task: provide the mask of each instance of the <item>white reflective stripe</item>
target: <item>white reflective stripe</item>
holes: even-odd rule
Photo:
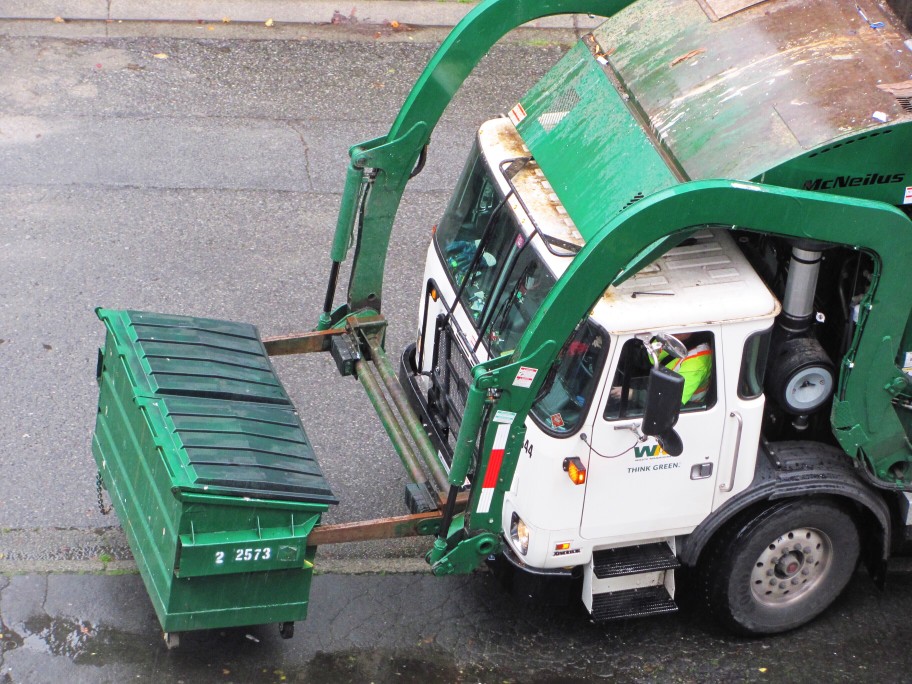
[[[477,508],[477,513],[487,513],[490,509],[494,492],[494,488],[490,488],[482,490]]]
[[[497,450],[504,450],[507,442],[510,428],[510,424],[499,424],[496,432],[492,451]]]

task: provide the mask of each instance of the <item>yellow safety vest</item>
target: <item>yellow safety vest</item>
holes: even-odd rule
[[[697,346],[688,352],[686,357],[678,359],[673,359],[666,364],[667,368],[680,374],[685,380],[682,398],[682,405],[686,404],[691,401],[700,401],[706,398],[709,387],[712,368],[712,351],[709,345],[704,343]]]

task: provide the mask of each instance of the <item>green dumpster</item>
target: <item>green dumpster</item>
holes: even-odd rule
[[[105,346],[99,353],[98,378],[101,393],[92,450],[164,632],[278,622],[291,623],[306,616],[315,549],[307,544],[307,537],[329,505],[336,503],[291,401],[278,380],[255,327],[232,322],[141,312],[98,309],[97,314],[107,327]]]

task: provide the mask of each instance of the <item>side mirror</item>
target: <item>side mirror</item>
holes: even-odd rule
[[[684,386],[684,378],[679,374],[662,366],[651,368],[647,390],[647,398],[642,425],[642,432],[649,436],[656,436],[660,445],[669,455],[676,456],[683,452],[683,443],[673,428],[679,417]]]

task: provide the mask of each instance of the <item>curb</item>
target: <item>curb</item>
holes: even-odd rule
[[[8,529],[0,531],[0,575],[45,574],[132,574],[138,571],[123,530],[119,527],[101,528],[70,528]],[[324,554],[318,553],[315,573],[351,575],[368,574],[430,574],[429,567],[423,557],[405,556],[367,557],[334,557],[331,551]]]
[[[327,0],[7,0],[0,4],[0,20],[52,20],[56,17],[85,21],[202,22],[263,23],[271,19],[275,24],[396,25],[431,27],[450,27],[456,25],[477,3],[428,0],[350,0],[343,2]],[[538,20],[525,25],[530,28],[588,30],[599,25],[603,19],[589,15],[559,15]]]

